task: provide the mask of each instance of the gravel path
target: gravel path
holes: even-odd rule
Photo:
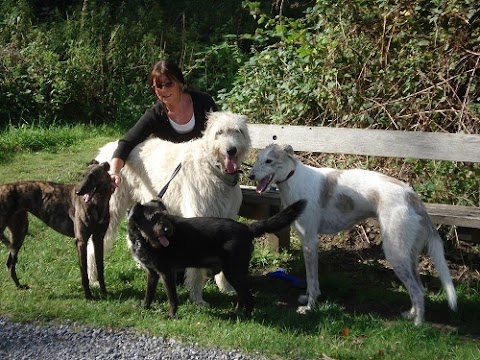
[[[101,360],[112,359],[119,360],[128,359],[151,360],[155,359],[172,360],[214,359],[219,360],[267,360],[261,356],[247,356],[236,350],[228,351],[211,348],[203,348],[193,344],[186,344],[174,340],[140,335],[128,330],[111,330],[82,327],[78,328],[68,325],[42,325],[15,323],[4,317],[0,317],[0,359],[30,359],[41,360],[45,359],[80,360]]]

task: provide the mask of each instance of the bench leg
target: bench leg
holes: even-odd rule
[[[262,204],[248,204],[242,203],[239,213],[239,215],[248,219],[264,219],[268,217],[272,216],[280,211],[279,206],[266,205]],[[271,250],[271,251],[278,252],[290,249],[290,227],[287,227],[273,234],[267,234],[267,241]]]
[[[275,234],[268,233],[266,236],[266,240],[268,245],[268,248],[273,252],[279,252],[280,246],[280,241],[279,237]]]
[[[271,233],[267,234],[266,240],[267,240],[270,250],[274,252],[280,252],[284,250],[290,250],[290,228],[288,227],[284,229],[275,233]]]
[[[267,234],[267,240],[269,244],[270,249],[276,252],[280,252],[284,250],[290,250],[290,226],[285,228],[278,231],[273,234]],[[272,216],[280,211],[280,208],[276,206],[271,206],[269,210],[270,210],[270,216]]]

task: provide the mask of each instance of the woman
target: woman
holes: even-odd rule
[[[121,183],[120,172],[134,147],[145,140],[151,135],[173,142],[185,142],[202,136],[202,131],[205,130],[207,114],[212,111],[217,111],[217,107],[211,96],[203,92],[188,90],[181,70],[173,61],[165,60],[156,63],[151,71],[148,82],[158,101],[149,109],[145,113],[118,143],[117,147],[110,162],[111,169],[110,173],[114,187],[118,187]]]

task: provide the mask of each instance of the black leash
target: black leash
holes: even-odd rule
[[[180,162],[172,174],[172,175],[168,181],[158,194],[157,197],[161,199],[167,190],[170,183],[178,173],[181,168],[182,164]]]

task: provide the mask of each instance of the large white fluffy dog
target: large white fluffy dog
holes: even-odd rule
[[[320,293],[318,278],[318,234],[333,234],[352,227],[360,221],[372,217],[378,219],[383,240],[383,250],[394,271],[408,291],[412,304],[411,310],[404,316],[414,319],[416,326],[424,322],[424,289],[419,276],[418,267],[419,255],[426,248],[435,265],[442,283],[446,291],[450,308],[456,310],[457,297],[444,255],[443,243],[435,227],[432,223],[420,198],[408,185],[398,180],[376,172],[358,169],[346,170],[338,170],[330,168],[316,168],[303,164],[294,155],[292,147],[273,144],[268,146],[258,154],[255,164],[249,174],[250,179],[258,181],[257,192],[263,192],[272,182],[277,184],[283,205],[288,205],[302,198],[309,199],[307,207],[303,214],[293,225],[301,238],[306,268],[307,286],[307,295],[299,298],[303,306],[298,307],[298,312],[305,313],[313,307]]]
[[[110,225],[105,238],[105,251],[111,249],[120,223],[125,216],[128,208],[137,202],[145,203],[154,198],[168,181],[178,164],[182,164],[181,170],[174,178],[162,199],[171,214],[186,217],[210,216],[215,217],[236,218],[241,204],[242,196],[238,182],[239,168],[251,144],[245,117],[231,112],[211,112],[208,117],[207,127],[202,138],[185,143],[176,144],[152,137],[139,145],[131,152],[121,173],[122,182],[120,187],[116,189],[110,200]],[[207,305],[201,296],[206,279],[206,270],[186,269],[186,283],[190,290],[190,298],[197,304]],[[110,160],[118,142],[111,142],[102,147],[96,159]],[[216,278],[217,284],[222,291],[231,291],[229,285],[220,273]],[[88,262],[90,280],[96,280],[96,271],[93,260]],[[93,259],[90,247],[89,260]]]

